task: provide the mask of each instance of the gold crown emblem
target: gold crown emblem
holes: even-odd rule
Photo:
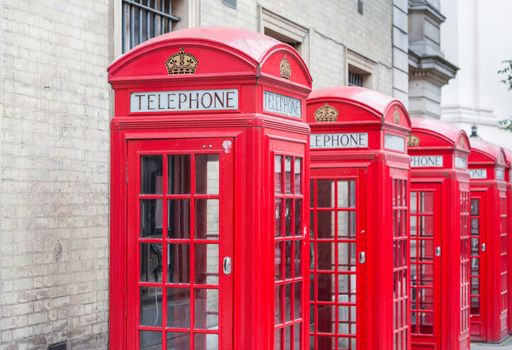
[[[335,122],[337,119],[339,114],[337,110],[333,107],[325,103],[325,104],[317,109],[314,113],[316,122]]]
[[[198,65],[198,61],[193,55],[189,53],[185,53],[183,48],[180,48],[180,52],[176,53],[169,57],[165,63],[166,69],[167,67],[168,74],[193,74],[196,70]]]
[[[399,109],[395,109],[393,113],[394,121],[397,124],[401,123],[400,122],[400,114],[398,110]]]
[[[408,141],[408,146],[411,147],[415,147],[419,146],[420,140],[419,138],[413,135],[410,135]]]
[[[284,56],[281,61],[280,64],[280,77],[286,79],[290,80],[292,71],[291,70],[291,66],[289,62],[286,57],[287,56]]]

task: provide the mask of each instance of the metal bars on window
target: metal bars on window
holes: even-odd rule
[[[362,74],[351,71],[349,71],[348,74],[348,85],[351,86],[358,86],[362,87],[364,83],[364,75]]]
[[[122,0],[122,49],[123,53],[143,42],[149,39],[168,32],[172,31],[172,23],[177,22],[181,19],[173,15],[172,12],[172,0]]]

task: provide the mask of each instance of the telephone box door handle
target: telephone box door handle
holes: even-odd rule
[[[230,275],[232,271],[232,262],[230,257],[225,257],[223,260],[223,271],[225,275]]]
[[[441,256],[441,247],[439,246],[437,246],[435,250],[435,254],[437,257]]]
[[[359,255],[359,261],[362,265],[363,264],[366,262],[366,256],[365,252],[360,252]]]
[[[482,243],[481,250],[483,252],[487,251],[486,250],[486,244],[484,243]]]

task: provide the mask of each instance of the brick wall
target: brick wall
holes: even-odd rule
[[[382,0],[364,1],[364,11],[362,15],[357,12],[357,1],[347,0],[338,1],[326,0],[313,1],[307,0],[262,0],[258,2],[262,7],[287,19],[309,30],[309,67],[314,80],[314,88],[347,84],[346,69],[346,51],[350,50],[375,62],[377,66],[377,80],[373,88],[392,95],[393,74],[392,65],[392,2],[388,0]],[[220,1],[201,1],[201,25],[230,26],[243,28],[256,31],[260,31],[260,20],[258,4],[253,0],[238,0],[236,10],[224,5]]]
[[[1,121],[0,196],[0,350],[45,349],[52,343],[68,340],[68,349],[106,349],[108,308],[108,132],[110,88],[107,84],[106,68],[110,61],[110,0],[43,0],[39,1],[5,0],[1,3],[1,42],[2,68]]]

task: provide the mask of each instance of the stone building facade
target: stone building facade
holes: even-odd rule
[[[106,67],[123,52],[123,38],[126,42],[127,0],[3,0],[0,6],[0,77],[0,350],[46,349],[55,344],[66,344],[67,349],[108,349],[109,199],[109,121],[112,115],[112,93],[107,81]],[[296,47],[308,64],[314,80],[314,88],[356,83],[397,97],[408,103],[408,0],[318,0],[165,0],[171,3],[172,14],[180,18],[172,24],[172,30],[193,26],[234,26],[265,33]],[[151,6],[160,1],[130,0]]]

